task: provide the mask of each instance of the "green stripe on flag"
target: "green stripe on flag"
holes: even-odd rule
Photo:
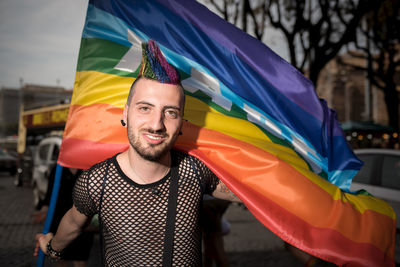
[[[82,38],[78,62],[77,71],[94,71],[126,77],[136,77],[139,70],[138,67],[134,73],[115,69],[114,68],[120,61],[123,56],[127,53],[130,48],[107,40],[95,38]]]

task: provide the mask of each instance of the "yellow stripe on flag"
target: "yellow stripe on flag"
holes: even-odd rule
[[[303,159],[298,156],[292,149],[272,142],[268,136],[258,127],[249,121],[238,118],[230,117],[223,114],[214,109],[205,103],[193,97],[186,95],[185,115],[185,119],[198,126],[217,131],[230,136],[234,138],[253,145],[270,153],[291,164],[308,170],[308,166]]]
[[[77,73],[74,88],[73,96],[71,102],[72,105],[89,105],[97,103],[108,104],[116,107],[123,108],[126,102],[130,87],[135,78],[127,77],[122,77],[114,75],[102,73],[95,71],[81,71]]]
[[[382,200],[363,195],[355,195],[343,192],[336,187],[316,174],[309,170],[308,166],[304,160],[296,153],[292,149],[272,142],[265,133],[260,130],[256,125],[248,121],[237,118],[227,116],[219,112],[203,102],[193,97],[187,95],[185,107],[185,119],[198,126],[219,132],[255,146],[276,156],[289,164],[315,184],[329,193],[334,200],[341,200],[344,202],[351,202],[360,213],[364,213],[367,210],[372,210],[390,217],[394,219],[394,214],[388,205],[382,203]],[[387,209],[382,209],[384,207]]]

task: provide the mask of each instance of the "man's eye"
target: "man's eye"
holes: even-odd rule
[[[146,112],[150,110],[149,107],[141,106],[143,107],[139,107],[139,111],[144,112]]]
[[[167,110],[166,112],[166,116],[168,116],[170,118],[177,118],[178,116],[178,112],[174,110]]]

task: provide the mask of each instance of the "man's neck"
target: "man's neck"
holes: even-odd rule
[[[123,172],[131,179],[135,182],[139,184],[148,184],[156,182],[163,178],[168,172],[170,168],[171,162],[171,158],[170,153],[166,153],[165,155],[161,157],[159,161],[150,161],[140,156],[131,146],[128,150],[120,154],[117,158],[117,160]]]

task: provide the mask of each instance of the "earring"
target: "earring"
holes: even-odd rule
[[[179,133],[179,135],[182,135],[183,134],[181,130]]]
[[[127,124],[123,121],[125,120],[121,120],[121,125],[125,127],[126,125]]]

